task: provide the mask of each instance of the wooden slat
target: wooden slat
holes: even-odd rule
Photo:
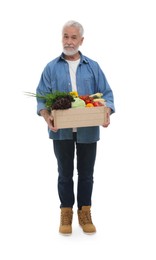
[[[85,127],[90,126],[94,126],[103,125],[106,120],[106,112],[107,108],[103,106],[99,106],[101,107],[97,107],[73,108],[61,110],[54,110],[53,109],[52,114],[54,118],[54,126],[58,128],[59,129],[66,128]]]

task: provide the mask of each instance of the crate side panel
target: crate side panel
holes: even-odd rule
[[[54,125],[58,128],[70,128],[77,127],[94,126],[103,125],[106,119],[106,108],[104,107],[97,107],[93,108],[76,108],[64,110],[54,110],[53,109],[52,114],[54,118]]]

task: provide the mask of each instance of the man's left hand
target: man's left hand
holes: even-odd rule
[[[110,119],[111,109],[109,108],[107,108],[106,115],[106,120],[104,124],[103,123],[103,127],[108,127],[110,123]]]

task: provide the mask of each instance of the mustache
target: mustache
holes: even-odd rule
[[[69,44],[67,44],[63,46],[65,47],[63,48],[73,48],[75,47]]]

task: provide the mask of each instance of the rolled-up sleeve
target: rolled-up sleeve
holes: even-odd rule
[[[51,87],[50,89],[51,82],[49,69],[48,64],[43,71],[41,75],[41,77],[38,85],[36,90],[36,94],[39,95],[43,96],[49,93],[51,93]],[[45,105],[46,101],[46,100],[42,98],[38,98],[37,96],[37,114],[40,115],[40,111],[43,109],[47,109],[46,104]]]

